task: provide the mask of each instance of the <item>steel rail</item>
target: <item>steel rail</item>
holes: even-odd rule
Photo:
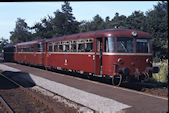
[[[14,113],[14,112],[10,107],[0,95],[0,104],[2,108],[6,111],[8,112],[6,113]]]
[[[21,85],[17,83],[11,79],[7,77],[0,73],[1,76],[5,78],[19,87],[27,94],[37,101],[38,102],[42,103],[43,105],[47,105],[46,106],[54,111],[54,113],[63,113],[65,112],[56,106],[50,103],[36,94],[29,90],[25,88]]]

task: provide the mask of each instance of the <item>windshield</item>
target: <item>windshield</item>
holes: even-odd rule
[[[117,37],[117,51],[119,52],[132,53],[133,53],[133,39],[128,37]]]
[[[151,40],[150,39],[138,38],[140,39],[136,39],[136,52],[139,53],[147,53],[151,52]]]
[[[104,48],[105,52],[114,52],[115,50],[115,42],[113,37],[105,37],[105,44]]]

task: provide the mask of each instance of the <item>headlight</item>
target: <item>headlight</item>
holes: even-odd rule
[[[122,58],[118,58],[117,62],[121,64],[124,64],[124,62]]]
[[[149,58],[147,58],[146,61],[146,63],[152,63],[152,60]]]

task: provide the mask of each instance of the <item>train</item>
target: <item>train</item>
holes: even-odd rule
[[[137,81],[144,81],[152,77],[152,73],[156,73],[159,71],[158,67],[152,67],[152,39],[149,33],[137,30],[117,28],[112,29],[108,29],[86,32],[82,33],[78,33],[70,35],[66,35],[49,39],[44,39],[26,42],[16,44],[4,47],[4,60],[14,62],[45,67],[47,69],[53,69],[66,70],[70,71],[77,72],[90,76],[96,76],[108,78],[112,80],[112,85],[118,86],[125,81],[129,82],[134,80]]]

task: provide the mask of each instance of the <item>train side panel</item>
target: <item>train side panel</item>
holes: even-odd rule
[[[58,67],[64,68],[67,69],[82,71],[87,72],[94,73],[94,60],[93,53],[89,54],[88,54],[84,53],[86,54],[80,53],[82,54],[76,53],[77,54],[73,53],[75,54],[70,53],[72,54],[65,53],[67,54],[61,53],[48,53],[47,58],[47,62],[48,62],[47,66]]]
[[[23,53],[18,53],[17,52],[16,61],[20,63],[25,63],[35,65],[42,65],[42,53],[27,53],[21,52]]]

